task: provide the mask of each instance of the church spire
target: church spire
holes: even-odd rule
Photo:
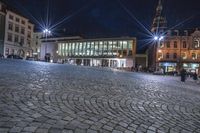
[[[155,18],[154,18],[151,31],[155,33],[160,33],[161,31],[161,33],[165,31],[167,27],[167,23],[166,18],[162,16],[163,7],[162,3],[163,5],[163,0],[159,0],[158,5],[156,9],[156,11]]]
[[[162,13],[163,6],[162,5],[162,0],[159,0],[158,7],[157,5],[156,11],[156,15],[159,15],[159,17]]]

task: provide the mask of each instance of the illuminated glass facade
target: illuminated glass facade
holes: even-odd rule
[[[58,43],[58,55],[64,57],[117,57],[124,58],[133,56],[133,54],[135,51],[135,40],[85,40],[81,41],[71,41],[60,43]]]
[[[85,40],[87,39],[75,40],[68,40],[64,42],[59,42],[58,45],[58,51],[57,51],[59,59],[67,61],[73,64],[91,66],[95,66],[116,67],[130,67],[134,66],[135,62],[136,46],[136,39],[134,38],[112,38],[106,39],[96,39],[90,40],[92,39]]]

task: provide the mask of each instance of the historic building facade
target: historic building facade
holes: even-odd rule
[[[0,2],[0,56],[2,54],[3,56],[4,50],[4,44],[5,30],[5,25],[6,11],[6,5],[4,3]]]
[[[162,7],[163,1],[161,0],[159,0],[158,7],[157,5],[156,12],[155,17],[154,17],[151,30],[153,36],[152,38],[153,40],[154,36],[157,36],[159,39],[159,36],[163,36],[163,35],[165,32],[167,28],[167,21],[165,17],[163,17],[163,5]],[[153,70],[151,71],[156,71],[157,67],[156,64],[157,60],[156,62],[156,56],[157,46],[158,42],[156,41],[150,45],[147,51],[148,57],[148,65],[149,69]]]
[[[164,40],[159,43],[157,48],[156,55],[156,67],[158,68],[162,68],[166,71],[164,72],[170,72],[175,71],[179,72],[181,68],[183,68],[187,70],[189,72],[200,72],[199,70],[200,64],[200,31],[197,29],[192,31],[190,30],[184,30],[183,32],[181,31],[176,30],[172,32],[170,31],[167,32],[169,33],[165,36]],[[177,34],[172,34],[175,32]]]
[[[33,33],[34,25],[31,23],[30,23],[28,19],[11,11],[8,10],[6,14],[6,20],[5,31],[4,50],[4,55],[6,56],[10,54],[16,54],[22,56],[20,57],[32,56],[33,51],[32,48],[33,47],[32,44]]]
[[[153,21],[152,30],[151,30],[154,35],[157,36],[157,40],[154,40],[154,42],[148,49],[149,68],[154,71],[158,71],[162,69],[166,72],[180,72],[181,69],[184,68],[189,72],[196,72],[200,73],[199,69],[200,65],[200,32],[198,29],[188,30],[167,30],[167,23],[166,19],[162,16],[162,0],[159,0],[159,2],[158,6],[156,10],[156,15]],[[159,38],[160,36],[164,37],[160,40]]]
[[[41,50],[40,52],[41,48],[42,40],[44,36],[44,33],[42,32],[34,32],[33,35],[33,56],[36,60],[40,60],[40,58]]]
[[[1,32],[5,32],[4,33],[1,38],[5,38],[3,40],[3,50],[2,48],[2,44],[0,44],[1,46],[1,52],[5,57],[8,55],[12,54],[19,55],[22,57],[32,56],[33,50],[32,42],[34,26],[32,23],[30,23],[28,19],[17,13],[9,9],[5,6],[5,8],[3,8],[4,14],[2,15],[5,15],[5,20],[3,24],[1,22],[1,25],[5,25],[1,27]]]

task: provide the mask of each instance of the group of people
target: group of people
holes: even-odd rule
[[[45,55],[45,62],[50,62],[50,56]]]
[[[180,74],[182,83],[183,82],[185,82],[187,74],[187,72],[184,68],[182,70],[181,68]],[[198,80],[198,76],[196,72],[191,76],[193,76],[193,80],[196,80],[194,81]]]

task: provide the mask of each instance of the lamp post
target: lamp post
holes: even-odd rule
[[[155,70],[156,72],[157,62],[157,48],[159,44],[160,46],[160,42],[164,39],[164,36],[154,36],[154,40],[155,42],[154,46],[155,60]]]
[[[44,29],[46,30],[43,30],[43,34],[45,35],[45,42],[47,42],[47,38],[51,33],[52,32],[48,29]],[[45,61],[47,61],[46,57],[47,51],[47,44],[45,44]]]

